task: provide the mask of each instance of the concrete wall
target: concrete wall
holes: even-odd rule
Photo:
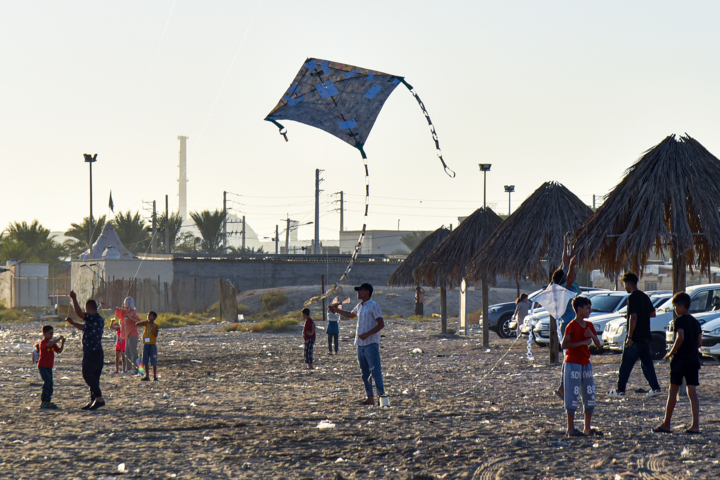
[[[414,233],[416,231],[389,230],[368,230],[361,249],[361,254],[383,255],[387,255],[399,250],[403,250],[408,251],[408,248],[402,243],[401,239],[405,234]],[[340,232],[340,253],[352,253],[359,237],[360,230]]]

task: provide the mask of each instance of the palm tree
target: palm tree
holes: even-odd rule
[[[158,229],[158,239],[159,251],[164,252],[165,250],[165,229],[169,230],[169,251],[174,252],[175,250],[183,221],[178,211],[177,212],[171,213],[168,220],[164,214],[158,218],[158,223],[160,226]]]
[[[201,247],[202,239],[194,236],[191,232],[183,232],[179,237],[174,245],[173,252],[180,253],[197,253],[201,252]]]
[[[129,211],[126,213],[119,212],[114,219],[110,222],[113,226],[123,245],[131,251],[136,252],[143,253],[148,250],[151,238],[151,234],[146,227],[145,221],[137,211],[134,215]]]
[[[190,213],[190,215],[199,231],[202,237],[202,241],[200,246],[202,251],[208,253],[218,253],[222,251],[222,246],[223,234],[222,236],[223,225],[226,218],[226,212],[216,209],[213,213],[208,210]]]
[[[5,231],[6,235],[3,241],[4,251],[3,255],[8,255],[3,261],[13,258],[27,262],[31,262],[57,264],[61,263],[66,254],[62,246],[50,238],[50,230],[43,227],[37,219],[30,224],[24,221],[11,223]]]
[[[65,232],[65,236],[71,237],[63,243],[64,246],[72,258],[75,258],[90,248],[88,243],[90,224],[90,216],[84,218],[81,224],[72,223],[70,228]],[[107,216],[103,215],[93,221],[93,235],[92,242],[93,245],[103,230]]]

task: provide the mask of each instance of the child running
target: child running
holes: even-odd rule
[[[591,428],[591,419],[596,405],[595,390],[589,345],[593,344],[598,348],[602,347],[592,323],[584,321],[591,315],[592,307],[590,298],[580,296],[573,299],[572,304],[576,314],[575,318],[567,325],[561,346],[566,352],[564,371],[564,400],[567,413],[567,427],[566,436],[576,436],[603,435],[597,430]],[[579,431],[574,424],[575,415],[578,405],[580,396],[582,396],[585,420],[583,432]]]
[[[54,329],[52,325],[45,325],[42,329],[43,339],[36,346],[39,352],[38,370],[43,382],[40,409],[58,409],[57,405],[51,402],[53,391],[53,377],[54,357],[56,353],[61,353],[64,348],[65,339],[62,335],[57,339],[53,339]],[[57,345],[60,341],[60,346]]]
[[[122,334],[120,325],[115,325],[115,317],[111,321],[110,328],[116,331],[117,337],[115,347],[115,351],[116,355],[115,360],[115,370],[112,374],[118,374],[120,365],[122,362],[122,372],[126,372],[125,344],[125,340]]]
[[[157,313],[153,311],[150,311],[146,321],[142,321],[136,324],[144,327],[143,336],[143,340],[144,344],[143,349],[142,360],[145,371],[145,376],[140,381],[149,381],[149,366],[152,365],[154,381],[158,382],[157,371],[157,363],[158,353],[156,341],[159,330],[159,327],[154,323],[157,317]]]
[[[691,404],[692,424],[684,433],[689,434],[699,434],[699,401],[696,389],[699,384],[699,376],[700,362],[698,356],[698,351],[702,341],[702,332],[699,322],[688,313],[691,303],[691,297],[686,292],[679,292],[672,299],[673,306],[677,317],[673,323],[673,330],[675,334],[675,341],[671,349],[664,358],[666,360],[670,359],[670,385],[666,407],[664,422],[652,431],[659,433],[671,433],[671,420],[677,399],[677,395],[684,377],[687,387],[687,394]]]
[[[303,330],[303,337],[305,345],[304,348],[304,356],[307,369],[312,370],[313,368],[313,350],[316,337],[315,332],[315,324],[310,315],[310,311],[307,307],[302,310],[302,317],[305,322]]]

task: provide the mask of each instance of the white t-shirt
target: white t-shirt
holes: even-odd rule
[[[382,317],[381,309],[378,304],[371,299],[367,301],[358,303],[352,311],[358,316],[355,341],[355,346],[365,346],[380,342],[380,331],[368,337],[364,340],[359,339],[359,334],[368,332],[377,326],[376,319]]]

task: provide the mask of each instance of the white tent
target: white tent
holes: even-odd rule
[[[109,256],[109,258],[118,259],[133,259],[138,258],[133,254],[123,245],[114,229],[110,223],[106,223],[101,234],[93,245],[92,250],[92,259],[103,259],[106,249],[114,250],[113,255]],[[90,258],[89,251],[85,251],[77,258],[81,260],[89,260]]]

